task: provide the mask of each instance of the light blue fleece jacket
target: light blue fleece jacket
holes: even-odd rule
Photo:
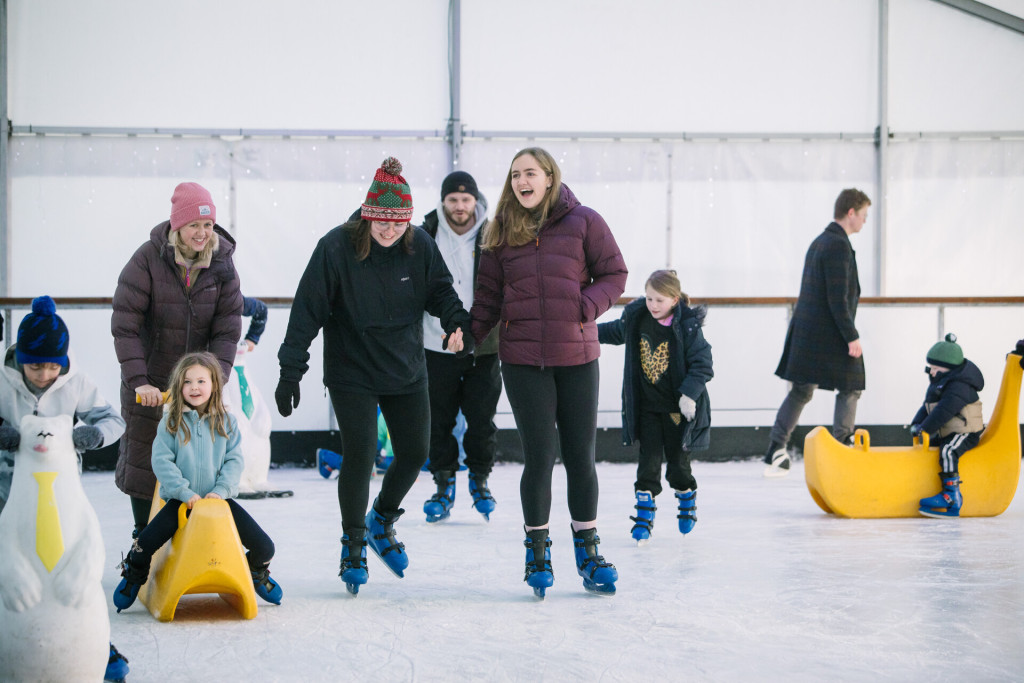
[[[241,439],[235,418],[230,413],[226,415],[227,438],[213,433],[208,417],[199,418],[198,413],[187,408],[181,417],[192,433],[189,442],[185,445],[182,429],[173,437],[167,429],[167,414],[162,416],[152,448],[152,469],[160,483],[160,496],[165,500],[173,499],[186,502],[194,495],[204,497],[213,491],[225,499],[234,498],[237,494],[244,461],[240,445]]]

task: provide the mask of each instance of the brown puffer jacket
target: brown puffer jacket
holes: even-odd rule
[[[241,335],[243,301],[232,257],[236,242],[219,226],[213,227],[220,241],[209,267],[193,275],[192,285],[187,290],[168,237],[170,224],[166,221],[153,228],[149,240],[138,249],[121,272],[113,299],[111,327],[117,357],[121,367],[121,413],[127,428],[121,439],[115,477],[118,488],[130,496],[151,500],[156,481],[151,469],[151,447],[162,412],[161,408],[147,408],[135,403],[135,388],[147,384],[166,390],[173,366],[185,352],[208,350],[219,358],[225,380],[233,367],[236,345]]]

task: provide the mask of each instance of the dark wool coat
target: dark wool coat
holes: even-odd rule
[[[516,247],[505,245],[484,252],[481,257],[472,313],[474,336],[478,343],[500,322],[499,358],[502,362],[543,367],[582,365],[597,359],[600,355],[596,319],[613,305],[624,290],[628,271],[614,238],[604,219],[592,209],[582,206],[567,186],[562,184],[558,202],[532,242]]]
[[[111,327],[116,355],[121,367],[121,413],[127,425],[120,443],[114,482],[125,494],[144,499],[152,499],[156,481],[151,469],[151,447],[162,412],[161,407],[147,408],[135,403],[135,388],[147,384],[166,390],[173,365],[188,351],[209,351],[218,357],[225,382],[234,364],[236,346],[241,336],[243,300],[233,260],[234,240],[219,226],[213,227],[219,238],[219,248],[213,255],[209,268],[201,269],[188,290],[174,257],[174,249],[168,240],[170,224],[167,220],[152,229],[149,240],[138,249],[121,272],[114,295]]]
[[[407,254],[402,240],[387,248],[371,239],[370,256],[359,262],[349,228],[340,226],[325,234],[314,250],[297,289],[284,340],[278,354],[283,380],[299,381],[308,369],[309,347],[322,328],[324,332],[324,384],[347,392],[389,395],[411,393],[426,387],[427,379],[423,341],[423,311],[439,318],[447,334],[459,327],[468,329],[470,319],[452,285],[452,278],[434,242],[421,228],[408,227],[415,231],[412,252]]]
[[[474,353],[478,356],[495,354],[498,350],[498,327],[495,327],[492,331],[481,343],[477,344]],[[477,232],[474,244],[474,253],[473,276],[474,288],[478,276],[481,251],[481,242],[487,225],[483,225]],[[435,241],[439,225],[439,221],[436,209],[425,215],[423,228]]]
[[[850,357],[848,344],[860,337],[854,323],[860,290],[855,253],[843,228],[833,221],[811,244],[806,255],[799,297],[788,330],[784,349],[776,373],[780,378],[796,383],[812,383],[825,390],[863,390],[865,386],[864,357]]]
[[[929,384],[923,404],[916,413],[911,423],[920,425],[923,432],[928,433],[932,438],[936,438],[941,428],[955,419],[960,421],[957,431],[961,431],[966,425],[961,414],[965,406],[979,401],[979,393],[984,387],[984,380],[981,370],[972,362],[965,359],[962,365],[929,378]]]
[[[710,401],[705,384],[713,378],[711,346],[705,339],[701,329],[706,316],[706,307],[702,305],[691,308],[680,302],[675,309],[671,326],[672,336],[670,342],[669,375],[678,402],[679,395],[685,394],[696,402],[696,416],[683,432],[683,450],[707,450],[710,444]],[[599,343],[626,346],[622,388],[622,444],[628,446],[639,437],[638,420],[640,409],[642,370],[640,365],[639,336],[640,321],[644,315],[649,315],[644,297],[627,304],[619,320],[598,324]]]

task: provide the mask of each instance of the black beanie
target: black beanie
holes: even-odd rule
[[[25,316],[18,329],[16,345],[16,360],[23,365],[41,363],[56,363],[63,366],[68,366],[69,333],[65,323],[56,313],[56,304],[50,296],[41,296],[32,301],[32,312]]]
[[[441,197],[442,202],[446,196],[454,192],[463,192],[473,195],[478,201],[480,197],[475,180],[470,174],[464,171],[455,171],[448,175],[444,180],[441,187]]]

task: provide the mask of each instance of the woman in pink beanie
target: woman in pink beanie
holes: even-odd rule
[[[208,190],[194,182],[179,183],[172,193],[170,218],[153,227],[148,240],[137,250],[121,272],[114,295],[111,328],[121,372],[121,412],[127,426],[120,443],[115,479],[117,486],[131,497],[136,533],[146,525],[156,482],[151,466],[151,447],[161,416],[161,391],[167,389],[170,372],[181,355],[194,351],[210,351],[218,358],[225,378],[229,376],[235,357],[235,347],[240,337],[243,301],[232,257],[236,242],[216,222],[216,207]]]

